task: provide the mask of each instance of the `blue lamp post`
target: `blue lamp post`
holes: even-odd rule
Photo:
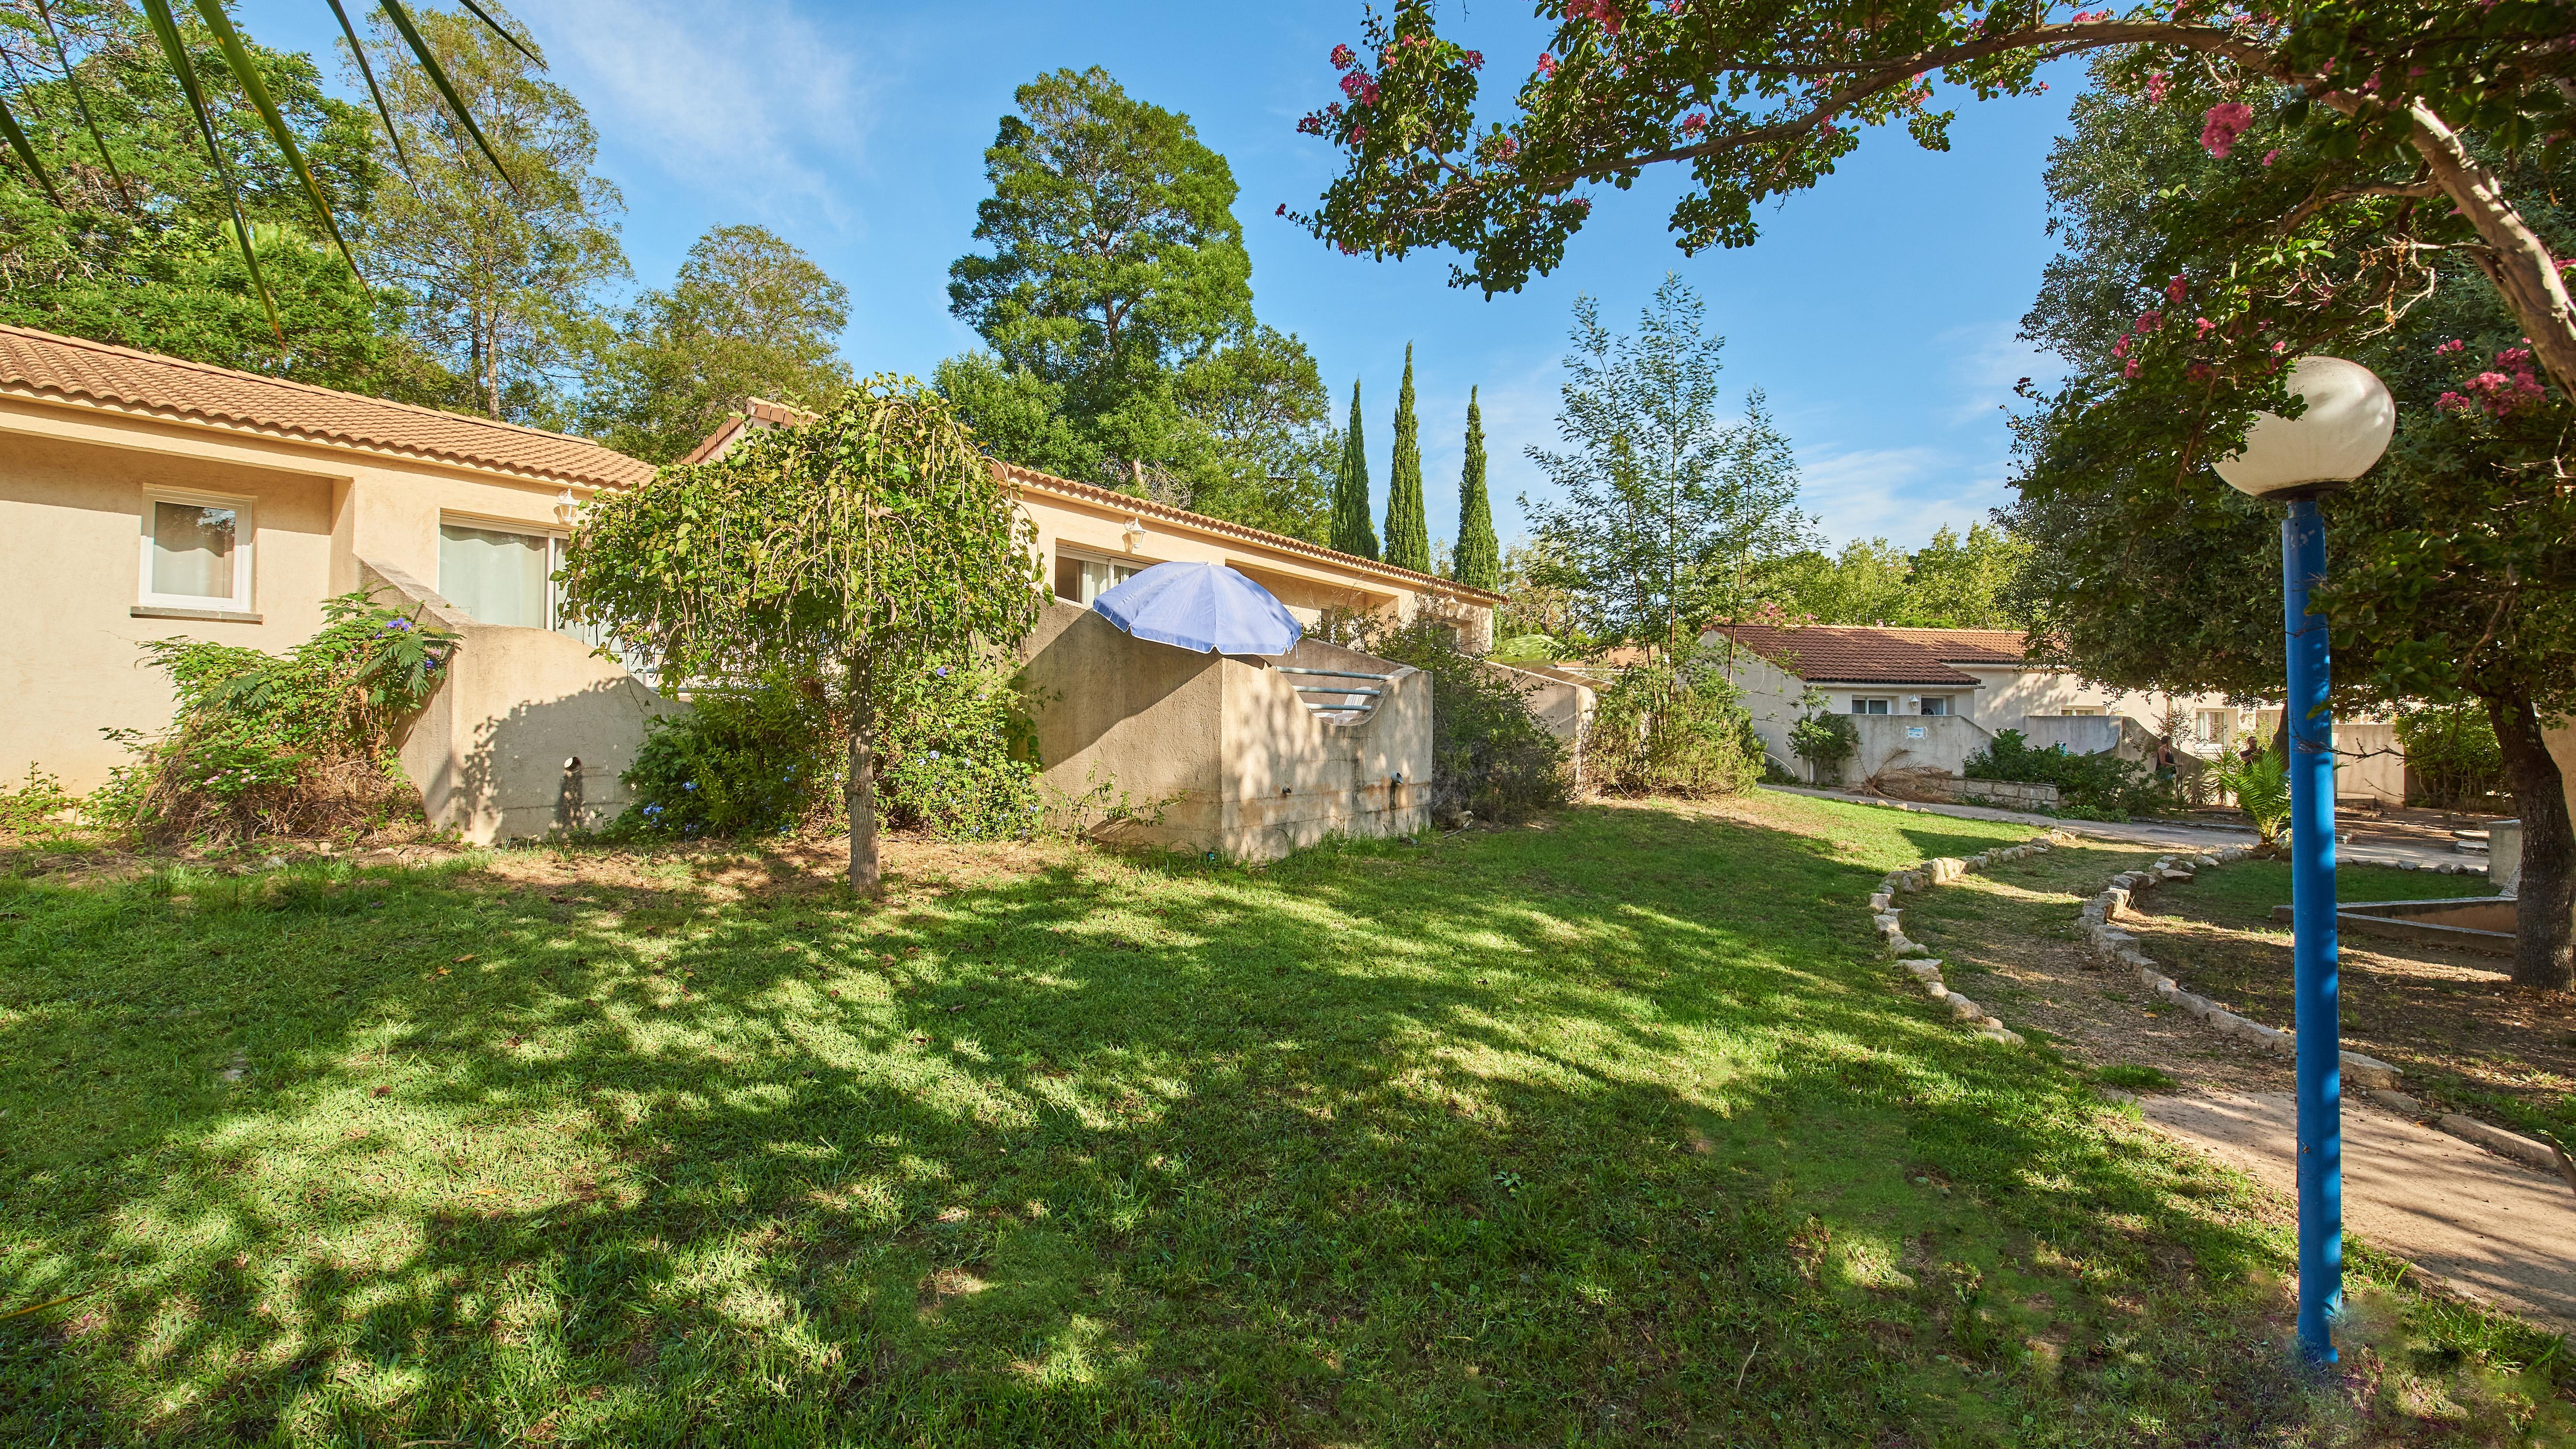
[[[2334,760],[2329,699],[2330,662],[2327,624],[2308,610],[2309,591],[2326,577],[2325,535],[2317,499],[2357,478],[2379,460],[2393,433],[2396,408],[2384,385],[2370,370],[2348,360],[2311,356],[2296,363],[2288,387],[2307,404],[2298,420],[2260,414],[2240,453],[2215,465],[2229,485],[2255,498],[2288,504],[2282,527],[2287,688],[2283,721],[2292,794],[2291,833],[2295,951],[2294,982],[2296,1065],[2299,1339],[2312,1362],[2334,1362],[2331,1326],[2341,1309],[2340,1051],[2334,837]]]

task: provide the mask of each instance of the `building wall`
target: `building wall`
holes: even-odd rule
[[[108,727],[156,732],[170,724],[174,698],[167,678],[145,662],[139,643],[181,637],[282,653],[319,630],[324,599],[360,587],[363,559],[375,559],[435,590],[441,516],[541,530],[558,528],[559,483],[128,415],[0,397],[0,519],[13,567],[0,573],[0,599],[20,626],[0,635],[0,687],[17,706],[0,715],[0,779],[15,781],[31,766],[53,772],[75,792],[95,788],[127,754],[101,734]],[[178,616],[143,602],[143,502],[150,487],[185,489],[250,501],[252,592],[248,617]],[[576,670],[586,648],[545,634],[563,645],[561,667]],[[533,687],[532,701],[554,698],[550,683]],[[487,639],[478,649],[485,658],[505,648]],[[535,630],[484,630],[486,634],[542,634]]]
[[[1347,611],[1407,622],[1426,609],[1458,626],[1462,646],[1476,653],[1491,647],[1491,608],[1471,601],[1443,595],[1404,579],[1351,570],[1290,550],[1087,499],[1053,494],[1023,485],[1020,505],[1037,530],[1046,578],[1062,597],[1067,597],[1065,562],[1086,557],[1139,568],[1165,562],[1211,562],[1234,568],[1272,592],[1300,622],[1312,628],[1330,611]]]
[[[1377,709],[1360,724],[1328,724],[1306,708],[1294,688],[1313,677],[1287,675],[1253,662],[1134,639],[1089,609],[1062,602],[1048,607],[1022,648],[1023,677],[1031,687],[1044,786],[1057,798],[1127,805],[1141,817],[1113,832],[1113,837],[1175,849],[1267,860],[1334,834],[1406,834],[1428,825],[1431,712],[1429,676],[1313,639],[1303,640],[1288,660],[1299,667],[1391,674]]]
[[[1736,684],[1769,759],[1783,769],[1807,778],[1810,774],[1803,760],[1792,750],[1789,732],[1802,714],[1797,703],[1806,691],[1806,683],[1739,645],[1733,652],[1729,678]],[[1713,635],[1703,636],[1702,645],[1724,648],[1724,638]]]

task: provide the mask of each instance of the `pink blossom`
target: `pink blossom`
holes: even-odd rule
[[[2194,361],[2187,366],[2186,375],[2188,379],[2196,381],[2205,380],[2212,376],[2214,371],[2210,364],[2200,361]]]
[[[2135,330],[2140,333],[2151,333],[2159,328],[2163,320],[2163,313],[2151,310],[2140,313],[2135,325]]]
[[[2170,279],[2165,289],[2165,293],[2170,303],[2178,307],[2186,298],[2188,287],[2186,277],[2178,273]]]
[[[2465,350],[2465,342],[2459,339],[2451,339],[2438,345],[2433,350],[2437,356],[2459,352]]]
[[[2272,345],[2271,350],[2272,354],[2276,356],[2284,354],[2286,350],[2286,341],[2275,341]]]
[[[2455,391],[2445,391],[2436,399],[2436,408],[2441,411],[2466,413],[2476,411],[2477,403]]]
[[[2260,163],[2267,168],[2273,165],[2281,153],[2280,148],[2275,148],[2266,152]]]
[[[1517,154],[1517,143],[1515,138],[1506,134],[1500,137],[1495,149],[1498,156],[1507,160]]]
[[[2134,339],[2131,334],[2125,334],[2116,341],[2110,351],[2110,355],[2115,359],[2125,358]]]
[[[2196,338],[2205,339],[2209,334],[2217,329],[2217,324],[2209,319],[2202,317],[2195,320]]]
[[[1356,63],[1356,54],[1348,44],[1337,44],[1330,53],[1330,62],[1338,69],[1348,69]]]
[[[2151,73],[2147,80],[2147,94],[2150,106],[2160,104],[2165,99],[2170,83],[2170,74],[2162,72]]]
[[[2253,115],[2252,106],[2243,102],[2225,102],[2212,106],[2205,114],[2205,128],[2199,140],[2213,158],[2226,159],[2235,143],[2251,126]]]
[[[1686,135],[1697,136],[1707,128],[1709,118],[1705,114],[1696,112],[1684,117],[1680,124],[1680,128]]]
[[[1590,18],[1600,25],[1606,35],[1615,36],[1619,34],[1625,22],[1614,0],[1568,0],[1565,11],[1568,18]]]
[[[1474,70],[1480,69],[1485,61],[1481,51],[1469,49],[1463,52],[1463,56],[1465,63],[1469,69]]]
[[[1347,98],[1358,99],[1369,84],[1369,79],[1364,72],[1354,70],[1344,75],[1340,83],[1340,88]]]
[[[1536,67],[1540,76],[1552,78],[1558,72],[1558,63],[1551,53],[1542,52],[1537,61]]]
[[[1279,204],[1274,214],[1276,217],[1286,217],[1287,211],[1284,202]]]
[[[2142,359],[2132,358],[2125,365],[2123,372],[2123,377],[2133,379],[2139,376],[2142,370]]]

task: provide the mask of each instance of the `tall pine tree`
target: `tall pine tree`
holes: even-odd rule
[[[1476,389],[1472,388],[1467,414],[1464,458],[1460,488],[1458,534],[1452,562],[1452,576],[1463,585],[1489,591],[1500,591],[1499,545],[1492,522],[1486,483],[1486,456]]]
[[[1408,345],[1395,423],[1395,436],[1386,527],[1386,562],[1418,572],[1430,573],[1432,566],[1420,456],[1413,378],[1412,347]]]
[[[1359,382],[1355,379],[1349,421],[1339,475],[1335,486],[1330,545],[1339,551],[1371,559],[1380,557],[1379,543],[1370,517],[1370,488],[1365,453]]]

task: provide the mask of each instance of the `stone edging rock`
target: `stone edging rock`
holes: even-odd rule
[[[2135,968],[2141,981],[2161,998],[2205,1022],[2212,1029],[2259,1045],[2275,1054],[2295,1058],[2295,1035],[2236,1015],[2180,987],[2137,947],[2136,938],[2112,925],[2138,895],[2166,883],[2191,881],[2197,868],[2212,868],[2245,857],[2245,848],[2232,846],[2208,853],[2160,858],[2148,870],[2123,872],[2110,878],[2105,890],[2086,902],[2078,917],[2094,953],[2115,964]],[[2576,1165],[2561,1149],[2458,1114],[2436,1114],[2400,1091],[2402,1069],[2367,1055],[2339,1049],[2342,1075],[2378,1105],[2540,1170],[2558,1173],[2576,1189]]]
[[[1965,858],[1938,857],[1885,877],[1867,901],[1881,939],[1929,998],[1947,1005],[1958,1020],[1971,1026],[1980,1038],[2018,1047],[2026,1040],[1971,999],[1948,988],[1940,974],[1941,960],[1930,958],[1926,948],[1903,935],[1900,913],[1894,903],[1897,894],[1923,891],[1999,861],[2015,859],[2050,850],[2052,843],[2072,838],[2056,831],[2016,846],[2000,847]]]

